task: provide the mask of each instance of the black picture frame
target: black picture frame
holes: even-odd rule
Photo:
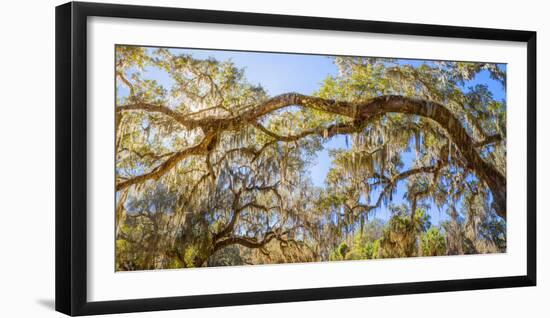
[[[56,310],[69,315],[84,315],[239,305],[391,295],[529,286],[536,286],[536,32],[511,30],[372,21],[204,10],[175,8],[72,2],[56,7],[56,230],[56,289],[55,304]],[[527,43],[527,208],[527,275],[519,276],[372,285],[222,294],[87,302],[87,219],[86,215],[87,199],[87,47],[87,18],[92,16],[157,20],[164,20],[275,27],[363,32],[403,35],[510,41]]]

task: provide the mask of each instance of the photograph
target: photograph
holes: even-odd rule
[[[216,49],[157,47],[116,44],[115,49],[115,141],[115,271],[126,271],[317,262],[352,261],[415,257],[437,257],[506,252],[506,84],[507,64],[491,62],[409,59],[405,57],[340,56],[273,52],[237,51]]]
[[[544,210],[550,176],[549,154],[550,118],[550,75],[550,23],[543,2],[528,1],[500,3],[466,0],[450,7],[423,1],[309,1],[281,0],[269,2],[233,0],[167,1],[30,0],[6,2],[0,23],[6,48],[0,51],[3,60],[2,165],[2,260],[0,269],[1,317],[124,317],[309,318],[370,316],[419,318],[510,317],[549,317],[550,271],[541,262],[550,260],[549,218]]]

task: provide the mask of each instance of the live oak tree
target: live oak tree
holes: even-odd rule
[[[467,87],[467,83],[481,74],[487,74],[505,88],[505,72],[496,64],[456,62],[403,63],[398,60],[349,57],[333,57],[340,73],[326,78],[315,95],[309,96],[292,92],[272,97],[260,86],[247,83],[244,72],[231,62],[197,58],[166,49],[152,49],[130,46],[116,46],[117,99],[116,104],[116,236],[117,270],[126,270],[314,261],[496,252],[506,250],[506,104],[495,99],[486,85]],[[309,178],[309,168],[326,141],[336,136],[344,136],[348,147],[331,151],[332,164],[323,188],[314,186]],[[449,214],[449,220],[437,227],[429,225],[429,204]],[[392,216],[385,224],[372,216],[383,207],[393,210]],[[399,185],[406,189],[403,203],[395,198]],[[414,153],[414,160],[406,160],[405,153]]]

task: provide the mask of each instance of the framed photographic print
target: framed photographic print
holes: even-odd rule
[[[71,2],[56,8],[56,310],[71,315],[83,315],[479,289],[528,286],[536,284],[536,148],[536,32],[173,8]]]

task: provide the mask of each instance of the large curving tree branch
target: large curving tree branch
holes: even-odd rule
[[[360,107],[359,119],[366,120],[371,116],[383,113],[400,113],[420,116],[431,119],[439,124],[447,133],[462,155],[468,163],[468,168],[476,173],[478,177],[484,181],[490,189],[493,195],[493,204],[497,214],[506,220],[506,177],[490,164],[481,157],[476,148],[477,144],[468,134],[463,126],[450,110],[440,104],[429,101],[418,99],[391,95],[393,96],[383,96],[375,98]]]
[[[200,143],[196,145],[173,154],[164,162],[150,171],[141,175],[122,181],[116,184],[116,190],[119,191],[127,188],[133,185],[145,182],[145,181],[153,179],[158,179],[182,160],[194,155],[204,155],[208,153],[211,144],[215,138],[213,134],[209,134]]]
[[[215,130],[219,133],[226,130],[234,130],[247,125],[257,125],[258,119],[275,111],[290,106],[298,106],[321,111],[350,118],[356,123],[364,124],[386,113],[397,113],[420,116],[432,120],[445,130],[462,155],[468,163],[468,168],[475,172],[478,177],[486,183],[493,195],[493,205],[498,215],[506,219],[506,177],[489,163],[484,160],[478,152],[479,141],[475,141],[467,132],[461,123],[450,110],[441,104],[421,99],[396,95],[388,95],[376,97],[363,102],[353,102],[339,101],[294,93],[287,93],[272,98],[235,116],[227,117],[205,116],[201,118],[192,119],[169,108],[162,106],[143,104],[135,104],[117,107],[117,111],[139,110],[164,113],[180,123],[188,129],[200,128],[204,131],[210,131]],[[166,163],[154,169],[151,176],[155,177],[167,171],[179,161],[186,157],[185,150],[179,156],[175,155],[169,158]],[[117,184],[117,191],[130,185],[139,183],[152,177],[139,176]]]
[[[261,241],[255,238],[242,237],[238,236],[234,236],[215,243],[213,250],[215,252],[219,250],[228,246],[237,244],[249,248],[253,249],[257,248],[261,248],[268,244],[269,242],[277,237],[273,232],[268,232]]]
[[[199,122],[189,118],[189,116],[180,113],[166,106],[148,103],[140,102],[116,107],[117,120],[120,115],[120,113],[128,111],[143,111],[153,113],[158,113],[163,114],[171,118],[182,125],[188,129],[192,129],[198,127]]]

